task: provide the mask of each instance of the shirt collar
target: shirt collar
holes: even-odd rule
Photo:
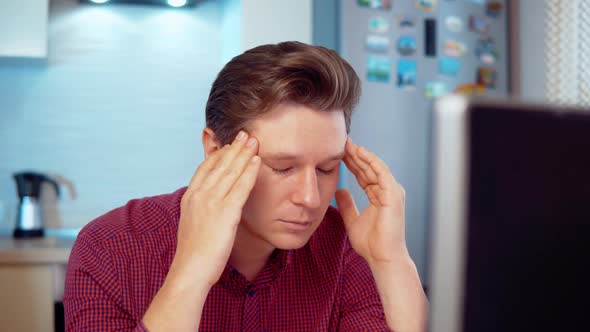
[[[226,265],[218,283],[222,287],[229,289],[243,295],[244,294],[251,290],[257,290],[271,285],[278,279],[285,269],[290,263],[292,259],[292,250],[287,250],[275,249],[254,281],[249,281],[236,269],[228,262]]]

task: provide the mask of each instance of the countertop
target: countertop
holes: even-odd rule
[[[67,264],[71,249],[75,241],[75,237],[63,237],[47,236],[43,238],[33,239],[16,239],[6,236],[0,236],[0,264]]]

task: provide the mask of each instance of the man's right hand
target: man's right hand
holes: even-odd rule
[[[151,303],[142,320],[145,327],[151,331],[194,331],[198,329],[203,307],[210,289],[219,279],[229,258],[234,242],[243,207],[256,181],[260,166],[260,157],[256,155],[258,148],[256,140],[241,132],[231,145],[227,145],[208,156],[199,167],[191,180],[187,190],[181,200],[181,206],[176,253],[165,281]]]
[[[229,258],[233,246],[238,225],[241,218],[242,209],[255,183],[260,166],[260,158],[256,155],[258,148],[256,139],[247,135],[244,131],[240,131],[231,145],[227,145],[209,155],[206,159],[198,168],[191,180],[187,190],[181,200],[181,209],[178,233],[177,248],[170,272],[174,272],[181,281],[202,283],[198,286],[212,287],[219,279]]]

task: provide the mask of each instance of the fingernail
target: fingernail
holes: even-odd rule
[[[246,135],[245,132],[241,131],[240,131],[237,136],[236,139],[238,140],[242,140],[244,139]]]
[[[256,142],[255,138],[252,137],[248,140],[247,145],[247,146],[251,147],[254,146],[255,142]]]

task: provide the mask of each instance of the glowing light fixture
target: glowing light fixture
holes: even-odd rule
[[[194,6],[199,2],[204,0],[77,0],[81,3],[104,4],[119,4],[117,3],[126,4],[151,5],[155,5],[171,7],[177,8],[182,7],[190,7]],[[0,2],[3,1],[5,0],[0,0]]]
[[[185,0],[169,0],[167,1],[168,5],[169,5],[173,7],[181,7],[187,4],[187,1]]]

